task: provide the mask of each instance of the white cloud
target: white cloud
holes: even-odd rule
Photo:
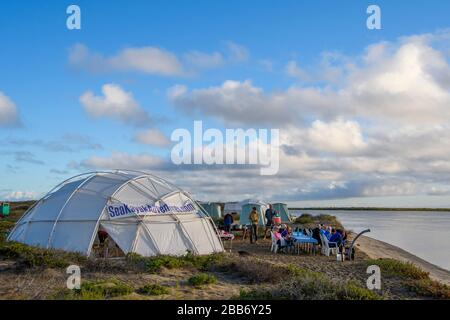
[[[288,62],[285,68],[285,70],[286,74],[292,77],[297,78],[301,80],[308,80],[309,78],[309,74],[304,70],[299,67],[296,61],[291,60],[291,61]]]
[[[250,55],[248,50],[245,46],[235,43],[231,41],[227,41],[226,44],[229,54],[229,60],[233,62],[244,62],[248,60]]]
[[[315,147],[318,147],[322,150],[327,150],[332,152],[345,153],[353,153],[358,151],[366,146],[363,137],[359,123],[352,121],[346,121],[339,119],[329,123],[327,123],[317,120],[313,122],[311,127],[307,131],[307,135],[308,143]]]
[[[80,98],[80,101],[87,113],[91,116],[95,118],[107,117],[116,119],[122,121],[123,123],[135,125],[145,125],[150,121],[150,117],[139,105],[134,99],[133,95],[129,92],[124,91],[119,85],[111,84],[106,84],[102,86],[103,96],[96,96],[90,91],[85,92]]]
[[[138,132],[134,137],[134,141],[144,144],[156,146],[161,147],[165,147],[170,146],[171,142],[160,130],[156,129],[153,128]]]
[[[162,48],[153,46],[135,47],[129,47],[123,49],[114,55],[108,56],[99,53],[93,52],[86,46],[82,44],[77,44],[70,48],[68,61],[71,66],[91,72],[98,73],[117,71],[125,72],[129,71],[140,72],[147,74],[171,77],[180,77],[191,76],[202,70],[222,67],[227,63],[245,62],[249,57],[248,50],[243,46],[230,42],[226,42],[226,53],[218,52],[207,53],[196,50],[192,50],[186,53],[178,55],[172,52]],[[226,59],[223,54],[227,54]]]
[[[20,121],[17,108],[13,101],[10,98],[0,91],[0,127],[4,127],[13,126],[20,124]]]
[[[223,120],[246,124],[255,123],[298,123],[305,119],[331,119],[341,117],[361,117],[371,122],[377,121],[401,124],[433,124],[446,122],[450,115],[450,66],[444,54],[422,38],[410,37],[394,43],[373,45],[368,47],[363,55],[354,59],[355,63],[348,63],[349,59],[336,54],[324,53],[321,81],[329,81],[322,85],[308,85],[307,81],[310,77],[314,83],[319,80],[315,75],[311,75],[292,61],[287,66],[288,72],[305,80],[303,84],[292,86],[283,91],[266,92],[261,88],[254,86],[250,80],[242,81],[227,80],[219,86],[189,90],[172,98],[174,104],[182,110],[191,112],[196,110],[206,114]]]
[[[221,53],[217,52],[210,54],[197,51],[194,50],[184,55],[184,59],[187,65],[189,65],[191,68],[206,69],[216,68],[222,66],[224,63],[224,59]]]
[[[110,57],[105,57],[100,54],[91,52],[85,45],[78,44],[70,49],[69,58],[69,63],[73,66],[83,68],[95,72],[118,71],[136,71],[150,74],[166,76],[179,76],[184,74],[183,66],[175,54],[161,48],[148,46],[149,47],[140,47],[136,48],[132,47],[124,49],[115,55]]]
[[[11,201],[18,201],[33,200],[37,199],[37,195],[35,192],[31,191],[13,191],[9,192],[0,194],[0,196],[2,200]]]
[[[143,153],[141,154],[133,155],[121,152],[113,152],[111,156],[109,157],[91,156],[90,158],[83,160],[80,164],[81,167],[99,169],[154,169],[160,167],[164,162],[161,158],[148,154]]]
[[[184,85],[178,85],[168,89],[168,96],[175,106],[187,114],[208,116],[219,120],[229,128],[238,125],[244,127],[279,127],[281,136],[280,172],[276,177],[276,188],[272,185],[274,178],[266,183],[263,179],[255,180],[265,198],[273,194],[273,189],[284,190],[277,199],[326,198],[424,194],[450,194],[450,155],[447,151],[450,147],[450,70],[448,50],[450,33],[447,37],[433,35],[404,37],[395,42],[382,42],[368,46],[362,54],[356,57],[347,57],[339,53],[329,52],[322,54],[318,66],[303,68],[291,60],[284,70],[301,81],[283,90],[269,92],[255,85],[249,80],[242,81],[228,80],[214,86],[202,88],[189,88]],[[238,178],[231,170],[214,171],[215,178],[222,177],[219,190],[230,197],[243,198],[238,195],[249,191],[237,187],[240,182],[247,186],[251,175],[256,173],[249,168],[242,168]]]

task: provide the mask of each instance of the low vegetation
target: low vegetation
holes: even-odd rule
[[[83,278],[80,290],[73,290],[52,288],[42,297],[58,299],[103,299],[120,298],[135,293],[145,296],[158,296],[179,297],[179,286],[193,286],[200,290],[212,290],[206,285],[218,282],[216,276],[237,279],[245,288],[234,298],[243,299],[354,299],[367,300],[389,298],[389,289],[378,292],[367,290],[362,283],[349,281],[341,276],[339,282],[321,272],[314,272],[292,264],[283,263],[282,256],[274,262],[255,254],[247,255],[216,254],[205,256],[197,256],[190,253],[182,257],[167,256],[143,257],[134,253],[128,254],[125,259],[112,260],[98,259],[89,259],[79,254],[50,249],[50,250],[5,241],[7,234],[13,227],[15,222],[32,203],[11,204],[11,215],[0,220],[0,260],[8,260],[14,264],[7,270],[14,270],[18,276],[27,276],[31,268],[38,268],[39,272],[48,270],[65,273],[64,268],[74,263],[82,268]],[[359,261],[360,267],[365,270],[366,266],[375,264],[380,266],[383,277],[390,277],[390,283],[394,283],[396,294],[395,298],[421,298],[450,299],[449,287],[430,279],[427,273],[409,263],[405,263],[391,259]],[[320,222],[338,228],[343,228],[334,215],[316,215],[304,214],[296,219],[296,223],[308,227],[313,227]],[[182,276],[172,284],[165,286],[160,284],[173,282],[158,282],[162,274],[173,274],[164,269],[186,269],[178,273]],[[141,282],[142,277],[149,277],[153,283]],[[134,278],[127,275],[136,276],[139,272],[159,275],[140,275]],[[3,279],[11,279],[10,275],[0,273]],[[35,297],[25,292],[20,298]],[[100,274],[109,280],[96,280]],[[27,285],[40,286],[32,281]],[[221,283],[227,284],[225,279]]]
[[[377,260],[373,259],[364,261],[367,266],[372,265],[378,265],[380,268],[383,275],[395,276],[408,279],[416,279],[414,280],[428,279],[429,275],[428,273],[422,270],[411,263],[407,262],[402,262],[397,260],[391,259],[379,259]]]
[[[197,256],[190,253],[182,257],[168,256],[144,257],[134,253],[127,255],[127,261],[131,264],[143,268],[147,272],[152,273],[156,273],[160,272],[164,268],[170,269],[181,268],[191,268],[199,270],[204,271],[208,270],[211,266],[219,262],[223,259],[223,254],[215,254],[204,256]]]
[[[142,287],[137,290],[137,293],[144,295],[148,295],[152,296],[169,294],[170,292],[169,288],[166,287],[161,285],[155,284],[150,284]]]
[[[344,228],[340,222],[335,216],[326,214],[321,214],[314,216],[310,214],[306,213],[304,213],[295,219],[294,223],[303,225],[303,226],[308,228],[312,228],[316,226],[321,223],[327,225],[331,226],[338,229],[344,229]]]
[[[214,276],[209,274],[203,273],[199,273],[189,278],[188,281],[192,286],[199,287],[203,285],[213,284],[217,282],[217,278]]]
[[[405,286],[411,291],[419,295],[439,299],[450,299],[450,287],[437,281],[435,281],[429,278],[429,274],[409,262],[403,262],[392,259],[380,259],[376,260],[365,260],[366,265],[377,265],[381,268],[382,275],[401,278]]]
[[[63,251],[50,249],[46,249],[30,246],[15,242],[3,242],[0,246],[0,258],[14,259],[20,264],[29,267],[38,267],[61,268],[66,267],[72,264],[81,264],[86,262],[86,258],[76,253],[71,253]]]
[[[72,289],[74,290],[65,289],[57,293],[54,297],[56,299],[83,300],[100,300],[113,298],[115,297],[127,295],[134,292],[134,288],[131,286],[119,280],[115,279],[109,279],[111,280],[93,281],[83,281],[81,285],[80,289]]]

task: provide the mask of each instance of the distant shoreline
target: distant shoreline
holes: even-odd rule
[[[334,210],[334,211],[338,210],[345,211],[418,211],[441,212],[450,212],[450,208],[400,208],[366,207],[307,207],[305,208],[287,208],[290,210],[302,211],[303,210],[325,210],[330,211]]]

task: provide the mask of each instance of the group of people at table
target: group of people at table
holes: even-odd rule
[[[334,228],[320,224],[314,229],[310,230],[309,234],[305,234],[306,230],[301,230],[297,228],[294,232],[290,226],[285,224],[281,224],[281,218],[279,213],[272,208],[274,207],[270,204],[268,209],[265,212],[266,224],[265,226],[264,239],[271,234],[276,240],[279,247],[287,247],[292,246],[300,234],[315,240],[313,243],[322,244],[321,234],[328,239],[330,247],[338,247],[346,243],[347,235],[344,230]],[[257,243],[258,239],[258,228],[260,216],[256,207],[253,207],[248,218],[251,223],[250,228],[250,243]],[[231,214],[227,214],[224,218],[225,230],[229,232],[234,219]]]

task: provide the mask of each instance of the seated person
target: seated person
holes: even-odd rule
[[[333,228],[331,234],[331,235],[329,239],[330,242],[334,242],[329,244],[330,247],[339,246],[342,244],[342,235],[336,231],[337,230]]]
[[[280,232],[282,237],[285,237],[289,232],[287,226],[288,225],[283,224],[280,228],[279,232]]]
[[[290,227],[288,226],[286,226],[286,228],[281,234],[285,241],[287,246],[292,246],[294,243],[294,239],[292,237],[292,231]]]
[[[318,241],[319,245],[321,243],[320,234],[321,230],[320,226],[315,228],[312,231],[312,238],[313,238]]]
[[[347,234],[345,230],[341,229],[337,229],[336,231],[340,234],[342,239],[342,243],[345,244],[347,239]]]
[[[281,241],[283,238],[280,232],[279,233],[280,229],[279,227],[274,227],[273,231],[272,232],[272,233],[274,236],[276,240],[276,242],[279,248],[283,247],[282,246],[282,241]]]

